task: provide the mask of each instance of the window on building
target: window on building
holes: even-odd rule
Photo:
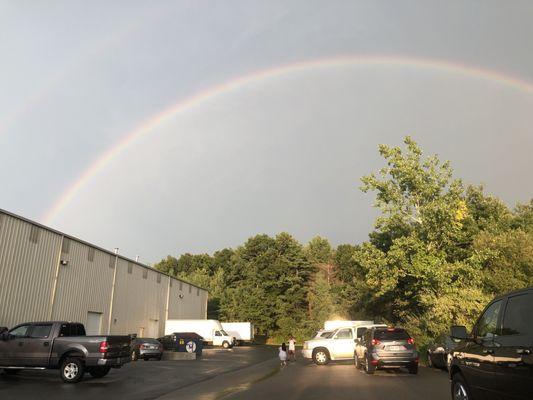
[[[502,335],[525,335],[533,333],[531,322],[533,318],[533,294],[524,294],[515,296],[509,298],[506,307],[502,327]]]
[[[31,228],[30,232],[29,241],[35,244],[37,244],[39,239],[40,232],[40,228],[38,226],[32,225]]]
[[[88,261],[93,262],[94,260],[95,253],[95,249],[91,247],[89,247],[87,257]]]

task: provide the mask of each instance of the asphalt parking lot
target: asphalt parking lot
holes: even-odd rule
[[[300,359],[280,369],[278,373],[266,380],[261,381],[225,398],[233,400],[269,400],[273,399],[294,400],[323,400],[327,399],[344,400],[428,400],[450,400],[450,390],[448,374],[444,371],[420,366],[418,375],[411,375],[405,370],[379,370],[373,375],[368,375],[354,367],[353,362],[333,362],[324,366],[318,366],[307,360]]]
[[[355,368],[352,362],[333,362],[324,366],[318,366],[300,357],[284,367],[279,367],[276,347],[264,346],[236,347],[232,350],[214,349],[207,350],[202,357],[194,361],[138,361],[127,365],[121,369],[113,370],[105,378],[95,379],[87,374],[79,384],[65,384],[61,381],[57,370],[43,371],[22,371],[16,376],[0,375],[0,399],[40,399],[49,397],[55,400],[70,399],[124,399],[141,400],[153,399],[170,400],[175,399],[186,400],[190,399],[207,400],[222,399],[245,400],[268,400],[279,398],[286,400],[318,400],[331,399],[388,400],[392,398],[399,400],[416,400],[420,399],[445,400],[450,399],[448,375],[444,371],[420,367],[418,375],[410,375],[404,370],[377,371],[375,375],[370,376]]]
[[[139,361],[130,363],[120,369],[114,369],[104,378],[96,379],[87,374],[79,384],[65,384],[61,381],[58,370],[36,371],[22,371],[16,375],[10,376],[0,373],[0,399],[36,399],[51,398],[55,400],[72,399],[82,400],[87,399],[127,399],[136,400],[155,399],[164,395],[172,395],[172,393],[203,382],[208,382],[211,378],[223,376],[229,372],[241,370],[275,357],[277,353],[276,348],[265,346],[254,346],[250,347],[238,347],[232,350],[212,349],[205,351],[202,357],[194,361]]]

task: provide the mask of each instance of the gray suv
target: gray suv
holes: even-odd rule
[[[356,346],[354,356],[354,363],[357,368],[363,368],[367,374],[373,374],[376,369],[387,368],[395,368],[406,367],[410,374],[418,374],[418,369],[419,355],[414,344],[414,340],[410,336],[407,331],[401,328],[384,328],[380,327],[367,330],[361,339],[356,339]]]

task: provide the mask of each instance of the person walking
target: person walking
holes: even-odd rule
[[[287,349],[285,343],[282,343],[280,347],[279,348],[279,357],[281,366],[285,366],[286,365],[287,355]]]
[[[295,337],[291,335],[291,336],[288,342],[289,343],[288,350],[288,356],[289,360],[295,361],[296,359],[295,353],[296,349],[295,350],[296,342]]]

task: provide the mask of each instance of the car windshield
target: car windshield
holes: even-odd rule
[[[333,331],[325,331],[327,332],[322,332],[320,335],[320,337],[325,338],[331,338],[331,337],[333,333]]]
[[[385,330],[376,330],[374,336],[374,338],[379,340],[382,341],[402,340],[406,340],[410,338],[409,334],[404,330],[402,329],[389,329]]]
[[[144,343],[155,344],[159,344],[159,341],[155,339],[149,338],[145,339],[143,338],[136,340],[140,343]]]
[[[224,330],[220,330],[221,334],[224,336],[229,336]]]

